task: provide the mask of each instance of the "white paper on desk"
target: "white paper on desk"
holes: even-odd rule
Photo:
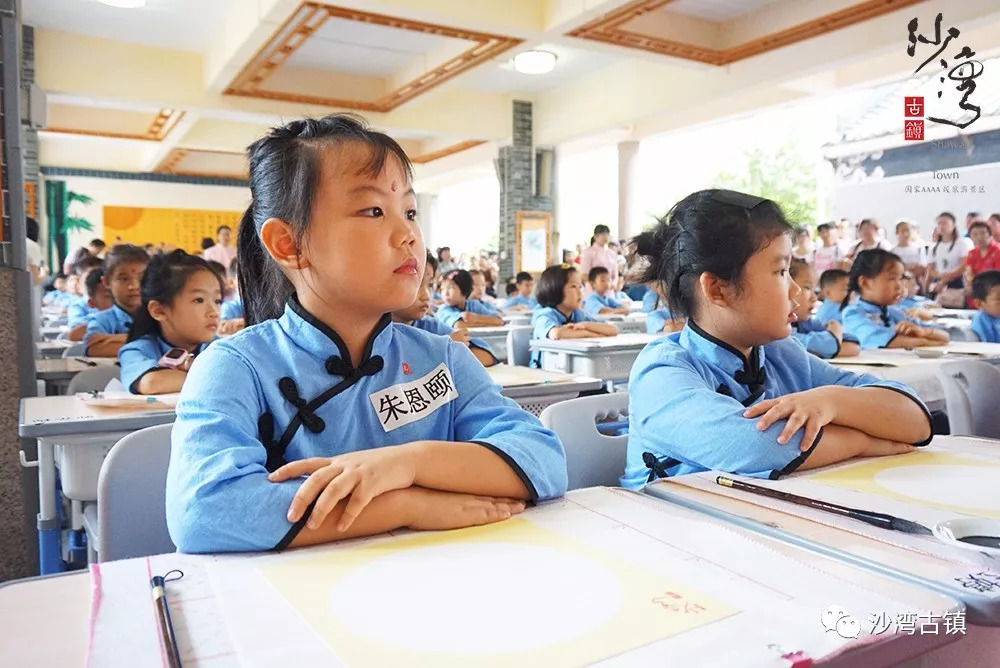
[[[218,611],[217,603],[205,573],[205,564],[216,561],[219,557],[171,554],[150,557],[91,564],[92,596],[87,668],[161,668],[168,665],[161,641],[158,620],[151,596],[150,580],[153,575],[165,575],[169,570],[181,569],[185,577],[166,584],[167,600],[183,664],[224,668],[238,665],[225,624]]]
[[[865,624],[869,612],[916,612],[924,602],[948,600],[915,587],[893,585],[892,592],[906,591],[916,598],[901,601],[869,590],[842,577],[844,564],[835,564],[839,574],[817,568],[817,556],[809,564],[790,556],[797,550],[657,500],[621,490],[592,489],[572,491],[566,498],[525,511],[523,519],[625,563],[628,568],[649,571],[732,606],[741,612],[605,659],[607,665],[659,665],[667,655],[671,664],[709,666],[774,666],[775,655],[767,649],[770,643],[803,650],[818,660],[855,643],[823,630],[819,614],[830,605],[841,605]],[[295,562],[381,542],[410,539],[381,537],[263,557],[256,561],[212,565],[207,568],[241,662],[244,666],[344,665],[334,650],[260,569],[279,563],[294,567]],[[405,589],[384,584],[366,589],[366,596],[352,594],[349,607],[359,617],[398,620],[402,617],[439,624],[445,630],[456,627],[457,616],[490,617],[477,609],[490,602],[477,599],[477,589],[448,588],[454,571],[456,582],[466,582],[465,573],[478,565],[422,555],[416,559],[431,581],[440,585],[439,596],[410,600]],[[518,595],[523,594],[526,614],[540,624],[578,615],[561,607],[567,603],[542,591],[520,591],[519,577],[536,566],[530,561],[512,560],[507,568],[478,574],[483,578],[499,578]],[[387,622],[383,628],[366,627],[367,641],[409,650],[393,633],[394,625]],[[336,584],[338,595],[328,594],[323,582],[309,581],[321,597],[328,596],[331,611],[347,603],[338,597],[348,591]],[[447,665],[474,656],[446,647],[434,650]],[[507,654],[478,654],[483,663],[496,662]],[[593,600],[588,607],[605,611],[607,601]],[[354,582],[362,575],[354,569],[347,578]],[[274,628],[282,629],[280,642],[275,642]],[[510,629],[499,624],[498,634]]]
[[[106,390],[102,392],[79,393],[75,396],[85,403],[92,406],[125,408],[140,407],[147,404],[152,408],[175,408],[179,397],[179,393],[175,393],[152,395],[137,395],[126,391]]]

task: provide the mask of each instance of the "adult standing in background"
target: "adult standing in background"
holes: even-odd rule
[[[232,245],[232,231],[230,227],[226,225],[221,225],[217,228],[216,239],[216,244],[209,248],[203,251],[202,256],[204,259],[218,262],[228,268],[237,255],[237,251],[236,247]]]
[[[987,221],[990,225],[993,238],[1000,243],[1000,213],[994,213],[990,215]]]
[[[967,237],[961,236],[956,224],[955,216],[949,212],[942,212],[937,219],[937,227],[935,233],[935,242],[931,249],[928,271],[929,283],[927,292],[934,297],[943,307],[960,308],[965,304],[963,275],[968,254],[973,247],[972,241]]]
[[[42,296],[42,285],[48,273],[44,264],[42,250],[38,243],[40,230],[37,221],[32,217],[27,217],[25,226],[26,232],[26,266],[31,278],[31,307],[32,329],[34,341],[39,339]]]
[[[63,266],[63,273],[68,276],[74,272],[75,266],[80,260],[89,255],[103,259],[106,243],[101,239],[95,238],[90,241],[87,246],[80,246],[73,251],[65,258]]]
[[[439,275],[444,276],[453,271],[460,269],[459,265],[452,257],[450,247],[445,246],[437,249],[437,255],[439,263],[438,271]]]
[[[610,228],[602,224],[595,226],[590,246],[583,251],[580,260],[580,275],[586,281],[590,271],[595,267],[602,267],[608,270],[612,285],[616,284],[619,275],[617,258],[617,254],[607,247],[610,239]]]

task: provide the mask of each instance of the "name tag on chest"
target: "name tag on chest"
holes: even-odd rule
[[[368,395],[382,428],[387,433],[425,417],[459,396],[448,367],[443,362],[428,374],[414,381],[391,386]]]

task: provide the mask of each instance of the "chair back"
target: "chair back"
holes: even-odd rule
[[[530,358],[530,351],[529,346],[533,328],[529,326],[517,326],[511,328],[507,335],[508,364],[520,366],[529,366]]]
[[[165,487],[171,447],[171,424],[165,424],[143,429],[125,436],[112,447],[101,468],[98,485],[98,558],[101,562],[177,551],[167,530],[165,507]]]
[[[84,370],[73,377],[69,382],[67,393],[71,395],[81,392],[102,391],[106,388],[111,381],[119,379],[120,375],[120,368],[116,365],[109,365],[107,366],[98,366]]]
[[[951,434],[1000,439],[1000,410],[997,410],[997,399],[1000,395],[1000,369],[985,361],[964,360],[942,364],[938,371],[938,378],[943,386]]]
[[[582,397],[554,404],[544,409],[539,418],[543,425],[557,433],[564,446],[566,453],[569,485],[568,490],[594,486],[620,486],[619,478],[624,474],[628,436],[606,436],[598,431],[598,423],[608,421],[620,421],[628,415],[628,393],[615,393]]]

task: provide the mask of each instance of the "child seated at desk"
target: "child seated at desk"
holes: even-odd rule
[[[48,292],[43,296],[42,303],[45,306],[57,307],[65,311],[68,304],[74,297],[68,290],[68,278],[65,274],[59,273],[53,281],[53,289]]]
[[[860,347],[856,339],[849,336],[845,337],[841,323],[835,320],[829,321],[825,326],[811,316],[816,301],[815,290],[815,274],[807,263],[792,259],[789,270],[790,282],[790,297],[793,307],[792,336],[804,346],[807,351],[823,359],[838,357],[856,356],[860,354]]]
[[[564,264],[550,266],[544,270],[540,278],[537,294],[539,306],[532,314],[532,339],[546,339],[589,338],[603,336],[615,336],[619,332],[614,325],[598,321],[581,308],[582,302],[582,284],[579,273],[574,265]],[[532,351],[530,366],[540,369],[541,357],[540,351]]]
[[[85,335],[86,331],[91,319],[98,313],[112,307],[113,303],[110,291],[104,281],[104,270],[102,265],[87,273],[85,281],[88,313],[83,322],[72,328],[67,336],[70,341],[81,341]]]
[[[389,314],[413,303],[424,274],[425,251],[417,216],[410,163],[401,146],[351,114],[289,122],[253,144],[248,151],[252,201],[241,222],[238,237],[240,283],[248,328],[210,345],[191,369],[177,405],[166,487],[167,525],[173,542],[181,552],[218,552],[281,549],[376,534],[401,528],[441,530],[498,522],[522,511],[526,502],[556,498],[567,490],[565,451],[555,434],[505,396],[465,345],[392,321]]]
[[[490,346],[482,339],[471,337],[467,329],[453,329],[432,317],[427,317],[427,312],[430,306],[432,284],[434,279],[436,262],[434,255],[428,252],[424,273],[424,279],[415,300],[409,307],[392,312],[392,318],[394,322],[412,326],[439,335],[448,337],[464,345],[468,346],[473,354],[486,368],[499,363]]]
[[[532,294],[534,290],[534,280],[532,274],[523,271],[516,274],[514,286],[508,285],[508,298],[504,307],[506,311],[525,311],[532,310],[538,306],[537,300]],[[512,297],[511,287],[515,288]]]
[[[820,296],[822,300],[814,318],[822,325],[825,325],[832,321],[842,323],[842,304],[848,293],[849,273],[840,269],[828,269],[820,275]]]
[[[589,271],[588,280],[592,293],[584,300],[583,308],[589,315],[625,315],[631,312],[629,308],[612,297],[607,296],[611,288],[610,272],[604,267],[595,266]]]
[[[223,300],[220,310],[220,316],[219,335],[225,335],[232,334],[242,329],[245,325],[243,303],[239,292],[238,271],[238,257],[232,260],[227,272],[227,290],[230,294],[229,298]]]
[[[649,313],[646,320],[646,332],[652,334],[664,332],[669,333],[680,331],[684,327],[687,322],[685,318],[674,318],[669,309],[664,307],[655,310]],[[661,295],[660,297],[661,288],[654,284],[648,291],[657,295],[659,304],[665,303]]]
[[[894,253],[880,249],[873,249],[859,252],[852,266],[849,279],[848,293],[843,302],[843,322],[845,332],[858,339],[863,349],[878,348],[905,348],[946,345],[950,340],[946,331],[922,326],[896,306],[903,295],[903,263]],[[848,305],[851,294],[856,292],[860,297],[854,305]]]
[[[917,282],[914,274],[908,271],[904,271],[903,278],[903,290],[904,296],[899,302],[898,307],[904,311],[908,316],[917,320],[926,321],[934,320],[934,315],[927,309],[940,308],[937,303],[927,298],[917,294]]]
[[[122,384],[133,394],[166,394],[180,391],[195,359],[217,336],[224,284],[222,279],[206,260],[178,249],[167,254],[153,256],[143,276],[141,290],[142,306],[135,314],[128,336],[128,341],[118,352]]]
[[[80,341],[85,332],[87,323],[90,317],[99,310],[91,306],[87,288],[87,280],[91,273],[100,270],[103,266],[103,260],[89,255],[77,262],[74,269],[78,276],[76,292],[77,296],[67,304],[67,325],[70,329],[71,340]],[[72,338],[72,334],[77,334],[76,338]]]
[[[981,273],[974,278],[971,285],[973,302],[978,311],[972,321],[972,329],[982,342],[1000,343],[1000,270],[988,270]]]
[[[903,454],[931,441],[931,415],[911,391],[901,384],[843,371],[814,356],[791,338],[792,295],[798,293],[787,274],[792,252],[791,227],[774,201],[726,190],[704,190],[685,197],[656,227],[636,238],[637,253],[650,261],[643,280],[663,285],[672,313],[689,317],[683,330],[648,343],[636,360],[630,376],[629,437],[623,486],[635,489],[656,478],[712,470],[773,479],[797,470],[813,468],[860,456]]]
[[[504,322],[499,312],[491,306],[480,301],[471,298],[473,286],[473,279],[468,271],[459,269],[451,272],[445,276],[441,286],[442,297],[444,302],[437,310],[435,317],[447,326],[459,328],[472,327],[503,326]]]
[[[97,357],[115,357],[122,346],[126,343],[127,335],[131,327],[133,315],[141,308],[141,278],[150,258],[143,249],[130,243],[112,247],[105,258],[103,282],[110,291],[113,303],[111,307],[92,315],[83,338],[87,355]]]

